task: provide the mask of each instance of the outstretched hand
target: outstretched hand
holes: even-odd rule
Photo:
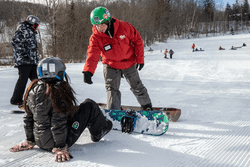
[[[14,146],[11,148],[10,149],[11,152],[16,152],[26,150],[33,149],[35,145],[36,144],[32,142],[28,142],[26,139],[25,142],[19,144]]]
[[[68,151],[67,150],[67,146],[63,147],[65,148],[55,148],[51,151],[56,154],[55,157],[55,161],[58,162],[63,162],[67,160],[68,162],[70,159],[70,157],[72,157]]]

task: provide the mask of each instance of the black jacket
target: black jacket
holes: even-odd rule
[[[38,64],[39,58],[38,46],[36,38],[36,33],[29,23],[25,21],[19,26],[12,39],[13,50],[13,54],[15,63],[15,66],[25,65],[29,64],[36,65]]]
[[[33,87],[30,91],[26,102],[27,106],[26,110],[29,110],[32,114],[30,115],[26,113],[23,119],[24,121],[24,126],[27,140],[35,142],[40,148],[50,151],[55,147],[64,147],[66,144],[68,127],[67,122],[68,117],[66,114],[62,114],[56,113],[52,106],[50,98],[46,96],[45,91],[46,93],[44,82],[39,80]]]

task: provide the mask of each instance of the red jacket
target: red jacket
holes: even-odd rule
[[[168,53],[167,48],[164,52],[164,54],[167,54]]]
[[[115,19],[114,26],[114,33],[113,38],[106,34],[98,31],[94,25],[92,29],[93,33],[90,38],[87,53],[87,58],[84,67],[83,71],[88,71],[94,74],[98,63],[99,57],[102,56],[102,63],[107,64],[113,68],[118,69],[125,69],[129,68],[135,64],[135,63],[142,64],[144,63],[144,47],[142,39],[138,31],[130,24],[124,21],[121,21],[115,18],[112,19]]]
[[[193,44],[192,46],[193,50],[195,48],[195,44]]]

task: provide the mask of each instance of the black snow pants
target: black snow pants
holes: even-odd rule
[[[15,104],[19,103],[21,104],[23,100],[23,95],[25,91],[26,85],[28,81],[29,78],[32,82],[32,80],[37,79],[37,65],[22,65],[17,67],[18,69],[18,74],[19,76],[15,86],[13,94],[10,101],[11,104]]]
[[[86,99],[85,101],[80,104],[78,112],[77,111],[72,119],[69,115],[68,122],[68,128],[67,143],[68,147],[72,146],[78,139],[81,135],[83,131],[87,128],[89,129],[91,135],[96,135],[100,134],[102,129],[107,125],[107,121],[99,107],[94,101],[90,99]]]

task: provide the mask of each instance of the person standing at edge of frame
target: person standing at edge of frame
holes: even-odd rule
[[[97,7],[91,12],[90,16],[90,20],[93,25],[92,29],[93,33],[90,38],[89,43],[87,54],[87,58],[84,67],[83,71],[84,77],[84,82],[89,84],[93,83],[91,79],[96,69],[100,55],[102,56],[103,70],[107,95],[107,109],[121,109],[121,94],[119,90],[121,77],[121,74],[123,74],[130,86],[133,93],[137,99],[143,110],[152,110],[152,106],[150,98],[147,91],[140,78],[137,69],[140,70],[144,67],[144,47],[142,39],[140,35],[136,29],[130,24],[124,21],[121,21],[116,18],[112,17],[109,11],[104,7]]]
[[[38,46],[36,38],[37,30],[40,23],[40,19],[38,17],[31,15],[29,15],[26,20],[27,21],[22,22],[20,26],[19,26],[12,39],[13,50],[13,54],[15,65],[15,66],[18,70],[18,74],[19,76],[15,86],[13,94],[9,102],[13,105],[18,105],[22,106],[23,100],[23,96],[26,86],[28,79],[29,78],[32,82],[32,80],[37,79],[37,75],[36,71],[39,58]]]

